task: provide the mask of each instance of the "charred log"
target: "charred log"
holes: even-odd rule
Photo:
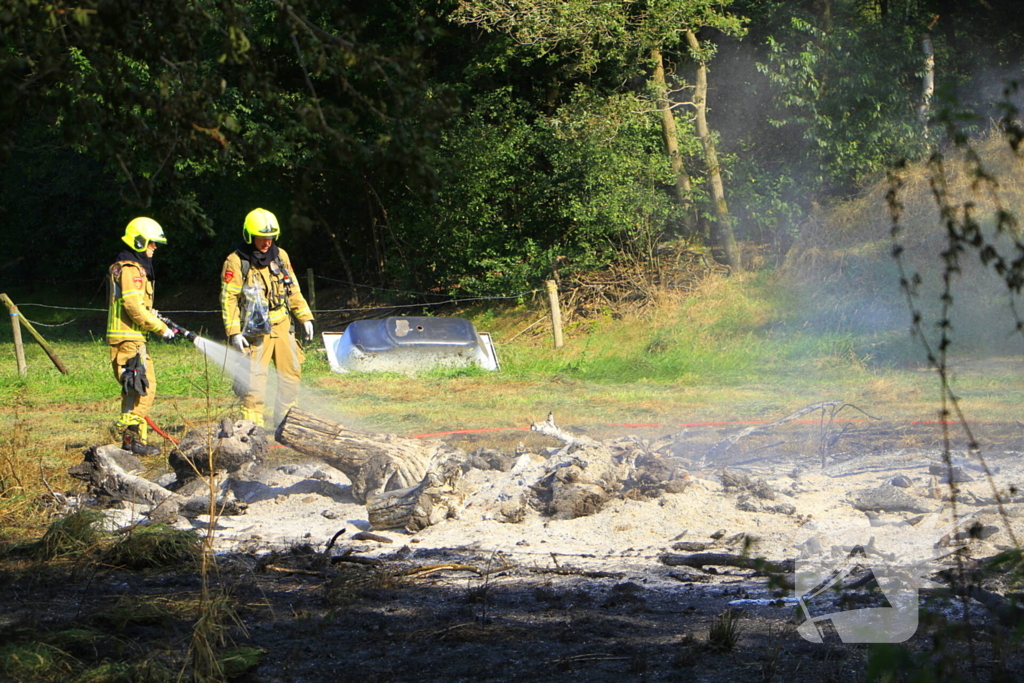
[[[85,451],[83,462],[70,468],[71,475],[88,483],[90,492],[100,501],[110,503],[114,502],[148,506],[150,521],[173,522],[180,516],[193,517],[211,512],[210,496],[212,490],[215,502],[214,510],[218,514],[239,514],[245,510],[246,504],[237,500],[225,485],[226,477],[220,477],[211,484],[200,479],[176,492],[140,476],[144,470],[135,457],[113,445],[93,446]]]
[[[769,572],[790,573],[794,571],[795,564],[793,560],[785,560],[780,563],[774,563],[761,559],[726,553],[698,553],[687,555],[665,554],[659,558],[662,563],[671,566],[684,566],[701,569],[707,566],[725,566]]]
[[[85,451],[83,462],[70,468],[70,475],[88,483],[90,493],[102,502],[118,501],[148,505],[154,507],[168,500],[183,503],[185,498],[141,476],[145,469],[137,458],[114,445],[92,446]]]
[[[357,431],[297,408],[291,408],[276,432],[277,441],[303,454],[321,459],[346,474],[352,483],[352,492],[357,501],[366,503],[370,496],[416,486],[422,482],[431,464],[440,463],[455,453],[440,441],[416,439],[390,434],[379,434]]]
[[[366,502],[370,527],[376,530],[402,528],[412,533],[456,515],[461,504],[461,494],[458,487],[462,473],[461,466],[453,462],[436,471],[429,471],[416,486],[369,495]]]

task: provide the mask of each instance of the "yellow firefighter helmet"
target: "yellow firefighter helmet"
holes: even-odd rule
[[[271,212],[261,208],[256,208],[247,215],[244,223],[243,232],[243,236],[246,243],[252,243],[253,236],[265,238],[276,239],[280,233],[280,229],[278,221],[275,215]]]
[[[149,242],[154,242],[166,245],[167,241],[161,226],[155,220],[145,217],[138,217],[129,222],[122,239],[129,247],[138,252],[144,252]]]

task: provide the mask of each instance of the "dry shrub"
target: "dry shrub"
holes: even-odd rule
[[[816,270],[830,267],[842,261],[844,255],[849,254],[864,256],[874,254],[887,256],[892,223],[886,197],[891,187],[886,178],[880,178],[857,197],[817,211],[802,227],[800,234],[787,255],[784,266],[790,268],[800,265]],[[901,222],[906,230],[902,243],[910,250],[927,245],[943,238],[941,218],[930,184],[931,173],[926,161],[907,165],[901,175],[903,185],[898,194],[898,200],[901,206]],[[1018,179],[1024,163],[1014,155],[998,132],[993,132],[977,144],[976,151],[986,170],[999,179],[999,196],[1004,207],[1019,216],[1024,214],[1024,184]],[[980,187],[976,187],[970,166],[954,152],[944,158],[943,167],[946,175],[949,198],[954,204],[974,203],[978,216],[990,215],[995,208],[992,198]]]
[[[892,224],[886,196],[891,184],[881,178],[858,197],[819,211],[805,223],[779,270],[782,281],[791,285],[793,296],[814,330],[835,332],[864,331],[905,334],[910,318],[892,251]],[[945,227],[929,182],[934,172],[925,161],[909,165],[901,173],[903,185],[899,192],[902,257],[910,275],[921,275],[918,303],[926,322],[938,319],[944,262],[941,254],[947,245]],[[1013,329],[1006,298],[1006,287],[999,276],[981,262],[977,254],[968,252],[960,260],[961,274],[954,279],[953,326],[963,334],[954,340],[968,348],[1002,349]],[[954,151],[942,162],[951,204],[974,203],[973,216],[1004,253],[1011,254],[1013,247],[1010,236],[994,237],[996,203],[985,187],[975,184],[970,165]],[[1024,185],[1018,179],[1023,165],[996,133],[977,143],[976,150],[985,168],[999,179],[999,203],[1016,216],[1024,216]],[[981,338],[979,330],[992,331],[990,338]],[[1003,330],[991,320],[1007,320]]]
[[[0,541],[23,542],[25,538],[37,535],[39,531],[47,526],[49,511],[36,504],[34,497],[41,489],[38,464],[39,456],[32,450],[37,446],[32,440],[25,420],[18,419],[15,405],[15,418],[12,429],[0,438]],[[12,549],[18,552],[26,549],[22,546]]]
[[[9,498],[20,494],[23,490],[27,475],[25,471],[23,460],[19,458],[17,444],[20,440],[17,425],[9,440],[0,444],[0,498]]]
[[[191,664],[191,678],[196,683],[221,683],[229,678],[229,672],[244,672],[257,664],[264,651],[257,648],[226,648],[229,642],[228,629],[233,625],[247,634],[244,624],[233,609],[231,597],[226,592],[210,590],[208,585],[204,585],[198,607],[199,615],[193,626],[187,661]]]
[[[97,547],[110,535],[101,527],[106,518],[100,511],[89,509],[80,509],[53,522],[39,541],[30,547],[30,554],[40,560],[51,560],[77,554]]]
[[[739,621],[743,613],[739,610],[727,609],[714,619],[708,633],[707,647],[711,652],[722,653],[730,652],[739,641],[740,633]]]
[[[202,540],[194,530],[181,530],[164,524],[155,524],[134,527],[116,544],[107,551],[105,558],[109,565],[128,569],[169,568],[191,564],[199,560],[202,550]]]
[[[655,310],[663,300],[690,295],[698,291],[709,277],[726,274],[729,269],[714,261],[708,253],[682,242],[662,243],[655,252],[639,259],[623,254],[603,270],[574,275],[561,283],[563,323],[568,324],[578,318],[592,318],[607,313],[617,318],[637,316]]]

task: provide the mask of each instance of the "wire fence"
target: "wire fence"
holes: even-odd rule
[[[311,311],[316,315],[347,314],[370,314],[388,311],[401,311],[449,306],[491,301],[497,302],[518,300],[538,294],[542,290],[532,289],[510,295],[453,298],[449,295],[432,292],[420,292],[364,285],[319,275],[314,278],[319,281],[341,284],[355,288],[367,289],[373,293],[381,295],[394,294],[427,298],[445,296],[444,300],[402,304],[383,304],[338,308],[318,308]],[[17,304],[18,308],[36,308],[72,312],[108,313],[106,308],[71,306],[63,306],[41,303],[29,302]],[[161,313],[169,315],[221,315],[220,309],[160,309]],[[25,317],[27,321],[35,326],[56,328],[71,325],[78,322],[78,318],[56,323],[44,323]]]

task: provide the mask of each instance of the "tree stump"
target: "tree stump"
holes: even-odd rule
[[[340,424],[294,407],[286,415],[275,435],[277,441],[305,455],[318,458],[346,474],[352,483],[352,493],[358,502],[366,503],[370,496],[416,486],[422,482],[431,464],[439,463],[460,452],[449,448],[440,441],[417,439],[390,434],[378,434],[351,430]]]
[[[263,461],[269,450],[268,440],[265,430],[249,420],[231,421],[225,417],[220,424],[189,431],[171,452],[168,461],[175,473],[177,481],[171,488],[176,490],[198,476],[207,476],[212,472],[235,472]]]

